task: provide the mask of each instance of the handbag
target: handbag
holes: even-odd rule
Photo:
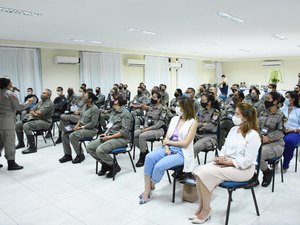
[[[63,128],[63,132],[67,134],[74,132],[74,129],[75,125],[68,125]]]

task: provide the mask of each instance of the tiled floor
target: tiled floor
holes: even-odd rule
[[[0,170],[0,225],[89,225],[177,225],[192,224],[187,218],[193,214],[197,207],[197,203],[190,203],[181,201],[182,185],[177,183],[176,204],[171,202],[171,192],[172,187],[165,176],[162,182],[158,184],[151,201],[143,205],[138,205],[138,195],[143,191],[143,168],[138,168],[136,174],[133,171],[127,155],[118,156],[122,170],[117,176],[115,181],[95,175],[95,160],[88,155],[83,163],[75,165],[71,163],[60,164],[58,160],[63,154],[62,145],[53,146],[49,141],[47,145],[40,140],[38,153],[26,155],[22,155],[20,150],[17,150],[17,162],[26,168],[19,171],[7,171],[5,159],[0,157],[0,163],[5,165]],[[300,170],[297,174],[293,171],[294,159],[291,164],[291,169],[284,175],[285,183],[280,183],[280,175],[278,171],[276,177],[275,192],[271,193],[271,187],[265,188],[260,186],[255,189],[261,216],[256,216],[253,201],[249,190],[241,190],[234,192],[229,224],[236,225],[270,225],[300,225]],[[212,206],[214,212],[211,220],[207,224],[215,225],[224,224],[227,201],[227,194],[226,190],[218,188],[214,191]]]

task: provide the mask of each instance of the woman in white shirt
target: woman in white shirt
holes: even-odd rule
[[[197,167],[193,172],[196,178],[196,184],[200,202],[199,208],[191,219],[192,223],[199,224],[204,223],[211,218],[212,212],[210,205],[213,189],[225,180],[240,182],[250,180],[255,172],[255,168],[258,151],[261,144],[261,140],[258,127],[257,113],[253,106],[247,103],[238,103],[236,107],[235,114],[232,118],[233,122],[235,125],[230,131],[226,139],[226,141],[220,152],[218,157],[215,158],[214,162]]]
[[[163,146],[150,153],[146,156],[144,168],[144,183],[145,188],[143,192],[139,197],[139,203],[142,204],[147,203],[151,196],[151,191],[154,190],[155,186],[162,178],[166,170],[175,166],[184,165],[183,172],[192,172],[195,166],[194,162],[193,140],[195,136],[197,127],[197,122],[195,119],[195,113],[193,101],[188,97],[184,96],[179,98],[178,103],[179,107],[176,107],[176,112],[178,116],[174,116],[171,121],[165,138],[163,142]]]

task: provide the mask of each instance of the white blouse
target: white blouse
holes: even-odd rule
[[[257,157],[259,148],[261,144],[261,140],[259,134],[255,130],[251,130],[247,133],[245,137],[240,133],[238,133],[239,126],[234,126],[230,131],[226,139],[224,146],[223,146],[219,155],[222,156],[226,156],[232,158],[233,158],[233,163],[235,167],[241,169],[245,169],[252,165],[256,165],[257,163]]]

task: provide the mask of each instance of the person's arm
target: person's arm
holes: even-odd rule
[[[163,145],[174,146],[183,148],[187,148],[188,146],[193,140],[196,134],[197,126],[197,122],[198,121],[194,120],[192,126],[191,126],[185,139],[183,140],[176,141],[172,141],[167,138],[164,139],[163,144]]]
[[[91,111],[91,118],[90,122],[86,124],[83,126],[81,126],[83,130],[84,129],[94,129],[96,126],[98,122],[99,115],[99,111],[98,108],[93,108]]]

